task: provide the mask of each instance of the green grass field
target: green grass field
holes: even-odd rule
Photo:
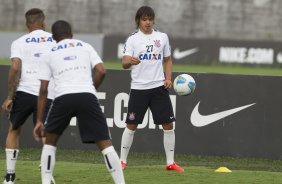
[[[282,183],[282,160],[272,160],[248,158],[219,157],[205,156],[198,156],[179,154],[176,155],[176,159],[185,169],[185,173],[166,171],[164,164],[165,158],[163,154],[151,153],[130,153],[128,166],[124,173],[128,184],[169,184],[173,183],[182,184],[208,184],[212,183],[223,184],[275,184]],[[113,183],[110,175],[106,169],[101,153],[96,151],[62,150],[58,149],[54,174],[57,184],[97,183],[102,184],[106,184]],[[17,178],[16,183],[23,184],[36,184],[40,183],[40,173],[38,169],[41,149],[21,149],[17,166]],[[213,171],[220,166],[228,167],[233,173],[217,173]],[[0,155],[0,163],[1,167],[0,172],[4,173],[5,160],[4,159],[4,154]],[[0,152],[4,153],[3,148]]]

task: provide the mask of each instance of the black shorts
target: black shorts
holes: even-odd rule
[[[175,119],[171,102],[168,90],[163,87],[165,86],[161,86],[156,88],[144,90],[139,90],[131,89],[130,94],[128,106],[128,110],[126,122],[128,124],[142,124],[143,119],[146,112],[149,107],[151,110],[155,124],[160,124],[173,122],[176,120]]]
[[[76,93],[72,94],[68,94],[55,98],[51,107],[46,121],[44,125],[45,127],[45,131],[49,133],[53,133],[59,135],[61,135],[68,126],[72,117],[76,117],[77,119],[80,135],[82,142],[87,143],[94,143],[100,140],[106,140],[110,139],[110,133],[106,121],[106,119],[101,109],[100,105],[96,96],[90,93]]]
[[[38,97],[35,95],[30,94],[25,92],[19,91],[17,91],[14,98],[12,106],[10,111],[9,118],[13,126],[13,129],[16,129],[23,125],[27,119],[32,113],[33,115],[33,124],[35,125],[37,118],[37,101]],[[43,118],[45,118],[42,120],[45,120],[49,110],[49,108],[52,102],[52,100],[48,99],[47,102]]]

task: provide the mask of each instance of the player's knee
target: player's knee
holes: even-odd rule
[[[138,125],[136,124],[128,124],[127,123],[126,128],[132,131],[135,131],[136,130]]]
[[[102,151],[107,148],[112,146],[112,144],[111,140],[99,140],[101,141],[96,141],[96,145],[97,145],[100,151]]]
[[[12,124],[9,129],[8,134],[14,136],[19,136],[20,134],[20,128],[13,128]]]
[[[45,144],[49,145],[56,146],[57,142],[59,138],[59,136],[55,134],[46,133]]]
[[[173,123],[165,123],[163,124],[162,125],[163,129],[166,130],[173,130],[174,128]]]

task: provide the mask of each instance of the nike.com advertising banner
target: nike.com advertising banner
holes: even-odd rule
[[[181,153],[199,155],[233,156],[244,157],[256,157],[276,159],[282,159],[282,148],[281,144],[282,136],[281,132],[282,128],[282,100],[280,92],[282,89],[281,85],[282,81],[282,77],[256,76],[212,74],[200,74],[192,73],[197,85],[194,94],[187,96],[178,96],[171,90],[171,99],[176,117],[176,153]],[[120,143],[125,124],[127,109],[130,78],[130,71],[109,70],[104,82],[99,90],[98,97],[111,131],[114,146],[118,151],[120,148]],[[135,134],[132,151],[139,152],[164,152],[163,143],[163,131],[159,126],[155,126],[150,111],[145,116],[144,120]],[[59,147],[63,148],[86,149],[96,149],[96,145],[83,145],[80,140],[76,119],[74,118],[70,123],[70,125],[61,138],[59,142]],[[34,141],[32,135],[32,122],[30,118],[22,130],[21,142],[21,146],[26,147],[41,147],[41,144]],[[2,103],[4,99],[7,91],[6,83],[7,84],[8,67],[0,67],[1,84],[0,97]],[[8,126],[6,114],[1,113],[1,145],[4,146],[5,139]],[[179,74],[174,72],[173,77]]]
[[[172,55],[175,64],[204,64],[208,65],[212,64],[221,65],[231,64],[233,65],[240,64],[244,65],[255,66],[260,65],[266,67],[282,67],[282,44],[278,42],[269,42],[265,41],[261,42],[257,41],[243,41],[221,40],[211,40],[203,39],[205,40],[187,39],[170,39]],[[106,36],[104,39],[104,60],[115,60],[122,57],[122,54],[126,38],[119,36]]]

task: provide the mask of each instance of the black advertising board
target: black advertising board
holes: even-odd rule
[[[233,156],[244,157],[255,157],[277,159],[282,159],[282,149],[281,144],[282,136],[281,132],[282,128],[282,116],[281,112],[282,106],[281,89],[282,77],[266,76],[236,75],[210,74],[200,73],[191,73],[195,80],[197,85],[194,94],[187,96],[178,96],[170,89],[172,102],[176,116],[176,154],[181,153],[199,155]],[[98,97],[105,114],[112,135],[113,143],[116,149],[119,150],[127,108],[130,78],[130,71],[109,70],[104,82],[99,90]],[[154,125],[151,114],[147,113],[143,122],[135,134],[132,151],[139,152],[164,152],[163,143],[163,132],[159,127]],[[82,145],[74,118],[70,125],[61,138],[59,142],[59,147],[63,148],[80,149],[97,149],[95,145]],[[32,124],[30,119],[22,130],[21,141],[21,147],[41,147],[41,144],[34,141],[32,135]],[[6,84],[7,79],[8,67],[0,67],[1,85],[0,99],[3,101],[5,97],[7,89]],[[0,142],[3,147],[8,125],[6,115],[2,113],[0,130],[1,136]],[[174,77],[180,73],[173,73]]]

